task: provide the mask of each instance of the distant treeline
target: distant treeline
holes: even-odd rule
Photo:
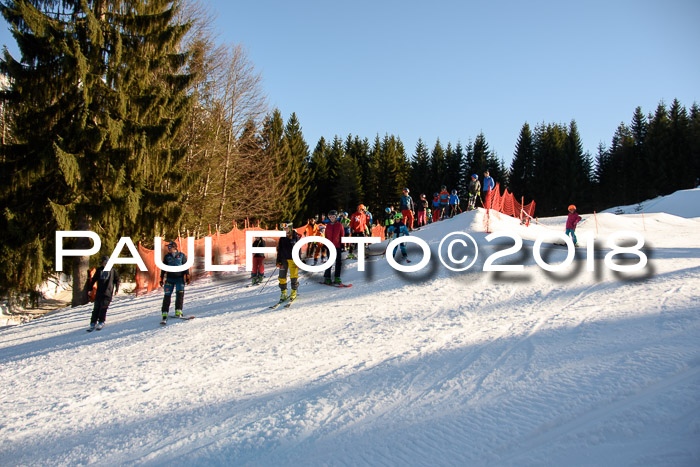
[[[249,219],[270,227],[285,219],[301,223],[308,217],[334,209],[353,211],[361,202],[377,213],[398,200],[403,188],[408,187],[416,200],[422,192],[430,198],[443,185],[463,196],[470,176],[488,169],[496,181],[527,201],[536,200],[538,217],[564,213],[571,202],[584,211],[631,203],[693,185],[699,175],[700,119],[697,104],[689,112],[676,100],[668,110],[663,103],[648,117],[637,108],[630,125],[620,124],[608,148],[602,144],[595,158],[583,151],[576,123],[523,125],[510,168],[491,151],[484,133],[464,144],[436,141],[432,148],[421,140],[407,151],[398,135],[375,136],[372,140],[355,135],[321,138],[311,150],[304,138],[302,123],[293,112],[285,122],[279,110],[270,110],[261,87],[261,78],[240,45],[218,45],[209,29],[211,17],[200,3],[134,0],[128,3],[68,1],[56,2],[4,2],[0,11],[16,36],[21,58],[6,51],[0,61],[0,123],[2,127],[0,149],[0,294],[12,297],[32,291],[53,272],[56,230],[92,230],[100,235],[103,249],[96,256],[77,258],[72,267],[75,306],[88,299],[83,290],[88,268],[100,254],[110,254],[121,235],[150,246],[153,237],[202,236],[217,230],[229,231],[235,222]],[[89,243],[78,241],[66,247],[88,249]]]

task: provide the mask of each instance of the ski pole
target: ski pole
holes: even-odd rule
[[[273,271],[273,272],[263,286],[258,293],[259,294],[260,294],[269,282],[270,280],[274,275],[278,268],[277,265]]]

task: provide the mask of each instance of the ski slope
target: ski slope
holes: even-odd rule
[[[595,272],[586,271],[586,248],[578,248],[573,266],[562,272],[546,272],[533,261],[533,240],[564,228],[565,218],[540,219],[540,224],[522,228],[516,220],[492,213],[490,231],[521,235],[525,247],[505,262],[525,265],[520,272],[483,272],[484,260],[496,250],[484,231],[484,211],[478,210],[413,232],[430,245],[433,259],[421,273],[398,273],[380,256],[369,257],[365,273],[357,270],[357,262],[347,260],[342,277],[351,289],[336,289],[317,284],[320,274],[301,274],[299,300],[289,309],[268,310],[280,294],[274,279],[264,288],[249,288],[245,273],[194,282],[186,291],[184,311],[198,316],[159,327],[160,292],[136,298],[118,295],[110,308],[105,330],[86,334],[91,306],[67,309],[23,325],[0,330],[0,465],[494,465],[517,466],[540,465],[700,465],[700,220],[693,215],[586,215],[576,235],[595,235]],[[619,229],[642,233],[649,262],[641,273],[616,273],[604,266],[605,239]],[[444,235],[458,231],[470,233],[479,246],[479,259],[469,271],[453,273],[437,261],[437,248]],[[562,261],[568,252],[561,246],[545,246],[542,251],[550,263]],[[684,191],[682,205],[698,206],[700,190],[691,190],[692,203]],[[417,247],[409,247],[409,256],[417,263],[421,254]]]

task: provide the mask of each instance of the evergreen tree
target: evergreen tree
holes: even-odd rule
[[[438,138],[434,147],[431,153],[430,164],[430,179],[431,185],[435,191],[440,191],[439,186],[446,185],[447,165],[445,152]]]
[[[668,165],[667,171],[670,178],[670,186],[673,190],[690,188],[694,186],[695,176],[690,169],[693,165],[690,148],[691,144],[691,127],[689,118],[686,109],[680,104],[679,100],[675,98],[669,110],[669,133],[670,141]]]
[[[334,197],[337,201],[340,209],[352,214],[360,203],[362,199],[361,178],[361,171],[357,161],[351,156],[346,154],[341,157],[339,164],[339,172],[343,174],[341,175],[334,186]]]
[[[428,195],[433,192],[434,188],[429,179],[430,169],[430,157],[428,149],[422,139],[419,139],[416,145],[415,152],[411,164],[411,169],[410,186],[417,194],[424,193]]]
[[[521,129],[516,145],[514,156],[510,168],[509,188],[512,193],[531,199],[531,195],[534,173],[533,174],[534,164],[534,151],[532,135],[529,124],[526,122]]]
[[[668,194],[674,191],[670,169],[672,164],[671,147],[672,148],[670,123],[665,105],[662,101],[657,107],[655,114],[649,120],[647,134],[644,146],[645,152],[645,156],[650,164],[650,172],[654,175],[653,182],[648,180],[650,193],[651,197]]]
[[[327,154],[329,149],[326,142],[325,138],[321,137],[318,142],[311,156],[310,167],[312,176],[312,180],[306,203],[308,207],[307,216],[311,216],[322,213],[326,213],[333,208],[329,203],[331,199],[332,186],[329,180]]]
[[[690,112],[690,136],[689,151],[691,162],[688,171],[696,178],[692,186],[695,186],[696,182],[700,181],[700,109],[697,103],[694,103]]]
[[[287,197],[282,200],[283,210],[283,218],[292,220],[296,223],[301,222],[306,210],[305,201],[310,189],[311,173],[309,162],[309,151],[308,146],[303,137],[301,126],[295,113],[292,113],[287,122],[284,135],[287,151],[285,159],[286,164],[285,179],[288,187],[286,191]]]
[[[634,144],[631,156],[629,171],[630,178],[634,183],[629,193],[637,200],[642,200],[652,195],[650,188],[651,183],[644,183],[643,180],[651,180],[653,175],[653,170],[644,150],[648,126],[646,117],[642,112],[641,107],[637,107],[633,115],[633,119],[630,128]]]
[[[185,92],[193,76],[182,72],[188,56],[182,49],[181,41],[189,26],[174,21],[177,4],[166,1],[133,1],[126,13],[120,2],[98,1],[29,2],[8,0],[1,8],[3,16],[12,26],[22,56],[21,63],[6,52],[0,70],[9,76],[12,88],[4,96],[14,110],[16,143],[3,147],[4,157],[2,171],[9,183],[2,193],[2,202],[6,207],[2,227],[11,232],[24,231],[23,238],[10,238],[4,250],[27,251],[28,246],[45,245],[12,266],[17,271],[3,286],[31,290],[44,277],[53,260],[52,240],[55,230],[91,230],[100,232],[105,250],[114,245],[118,236],[144,236],[180,217],[182,187],[191,182],[177,166],[187,150],[174,144],[192,100]],[[84,257],[76,260],[73,267],[73,306],[87,303],[87,294],[83,290],[90,258]],[[90,242],[78,240],[73,247],[88,248]]]
[[[453,149],[451,143],[448,143],[445,155],[446,169],[445,180],[449,190],[455,189],[460,191],[461,187],[463,164],[461,149],[458,153],[457,149]]]

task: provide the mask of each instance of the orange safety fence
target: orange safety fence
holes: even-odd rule
[[[483,204],[486,209],[486,216],[484,216],[484,225],[486,232],[490,232],[490,213],[492,210],[520,219],[523,224],[529,225],[529,221],[533,218],[535,209],[535,202],[533,201],[525,206],[523,197],[520,203],[506,188],[501,196],[500,190],[500,184],[497,183],[492,191],[482,200]]]
[[[218,232],[210,236],[212,243],[212,254],[211,265],[238,266],[237,271],[244,271],[246,267],[246,231],[259,231],[266,230],[259,227],[248,227],[242,230],[234,226],[233,230],[224,234]],[[159,287],[160,275],[160,270],[155,263],[155,251],[144,247],[139,243],[138,252],[148,270],[144,272],[137,270],[135,279],[136,283],[135,295],[147,293]],[[193,280],[213,274],[205,269],[205,238],[194,239],[194,261],[189,274]],[[175,241],[178,245],[178,250],[184,253],[188,259],[192,257],[186,238],[179,238]],[[371,229],[371,234],[384,240],[384,230],[382,226],[376,226]],[[169,240],[161,239],[161,262],[167,253],[167,244]],[[266,239],[266,247],[277,247],[278,238],[270,237]],[[307,224],[295,229],[301,237],[305,236]],[[306,250],[308,244],[301,248],[303,254]]]

